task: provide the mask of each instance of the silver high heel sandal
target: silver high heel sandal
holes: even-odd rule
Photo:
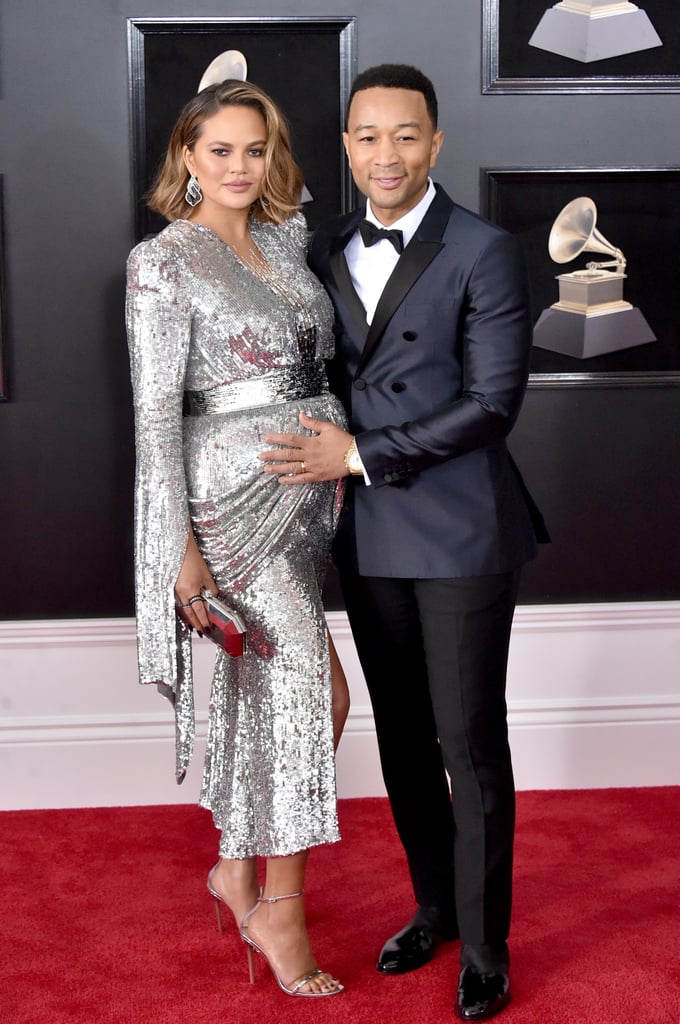
[[[216,914],[218,931],[222,933],[224,929],[223,924],[221,906],[223,904],[227,906],[226,902],[215,890],[212,885],[212,880],[214,872],[219,865],[219,860],[209,872],[207,878],[207,888],[214,901]]]
[[[248,933],[248,922],[261,903],[275,903],[281,900],[289,899],[303,895],[303,890],[295,893],[272,897],[259,896],[255,905],[244,917],[240,929],[240,936],[246,944],[248,959],[250,982],[254,983],[253,949],[263,956],[282,991],[290,996],[303,997],[322,997],[335,995],[344,991],[344,986],[336,981],[336,988],[329,991],[317,992],[302,992],[302,988],[313,979],[327,972],[317,968],[300,978],[292,987],[288,987],[277,973],[267,954],[252,938]]]
[[[224,930],[222,915],[222,905],[226,906],[231,914],[232,912],[230,906],[219,893],[214,888],[212,884],[213,875],[219,865],[219,860],[208,873],[206,885],[209,893],[213,898],[215,906],[218,932],[222,933]],[[261,896],[263,891],[261,885],[258,889],[258,895]]]

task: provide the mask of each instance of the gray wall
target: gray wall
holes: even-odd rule
[[[416,7],[401,0],[362,0],[351,5],[307,0],[180,3],[172,0],[4,0],[0,12],[0,173],[4,175],[7,356],[12,400],[0,405],[0,618],[128,615],[131,611],[131,484],[133,468],[130,398],[122,314],[124,262],[133,241],[125,18],[132,17],[358,15],[358,68],[388,60],[418,64],[431,75],[439,92],[446,143],[435,175],[462,205],[479,210],[479,169],[483,166],[670,166],[678,163],[680,97],[672,95],[481,96],[481,3],[470,0],[422,0]],[[512,450],[546,515],[555,540],[526,571],[522,596],[524,602],[666,599],[678,598],[678,440],[680,417],[677,388],[654,388],[531,390],[511,442]]]

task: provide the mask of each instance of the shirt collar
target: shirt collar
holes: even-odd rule
[[[403,234],[404,246],[408,245],[418,228],[424,216],[436,195],[436,190],[432,181],[428,177],[428,188],[422,199],[410,210],[395,222],[389,225],[390,229],[396,229],[401,230]],[[369,199],[366,201],[366,219],[380,227],[386,227],[376,217],[372,210]]]

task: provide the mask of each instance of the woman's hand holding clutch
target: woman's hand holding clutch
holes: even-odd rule
[[[182,616],[187,623],[201,633],[208,630],[210,626],[209,618],[201,592],[202,587],[217,594],[218,589],[205,561],[199,551],[192,531],[190,528],[184,560],[175,584],[175,595],[178,607]]]

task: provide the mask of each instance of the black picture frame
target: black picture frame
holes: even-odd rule
[[[4,175],[0,175],[0,402],[9,400],[6,357],[6,300],[4,283],[5,279],[4,270],[4,255],[5,251],[4,238]]]
[[[530,46],[528,42],[545,12],[555,4],[555,0],[483,0],[482,17],[482,92],[486,94],[520,93],[636,93],[640,92],[669,93],[680,92],[680,5],[664,0],[640,0],[637,6],[645,10],[662,41],[662,46],[590,63],[584,63]]]
[[[565,205],[579,196],[589,196],[597,204],[597,230],[623,252],[628,261],[623,297],[641,310],[658,341],[584,360],[536,348],[532,352],[530,386],[595,385],[599,386],[662,385],[680,382],[680,290],[677,279],[678,249],[680,238],[680,167],[638,168],[483,168],[481,174],[481,205],[483,215],[517,236],[525,251],[535,319],[558,298],[557,274],[584,268],[589,258],[603,259],[607,257],[583,253],[568,264],[555,264],[546,249],[551,227]]]
[[[294,153],[305,174],[305,182],[314,199],[303,207],[310,228],[353,207],[353,185],[340,139],[352,79],[356,73],[356,17],[307,17],[300,18],[246,17],[167,19],[128,19],[128,60],[133,162],[133,188],[135,235],[137,240],[160,230],[166,222],[147,208],[143,199],[150,186],[180,109],[196,91],[205,68],[221,52],[232,48],[243,51],[248,64],[248,80],[263,87],[281,107],[289,122]]]

